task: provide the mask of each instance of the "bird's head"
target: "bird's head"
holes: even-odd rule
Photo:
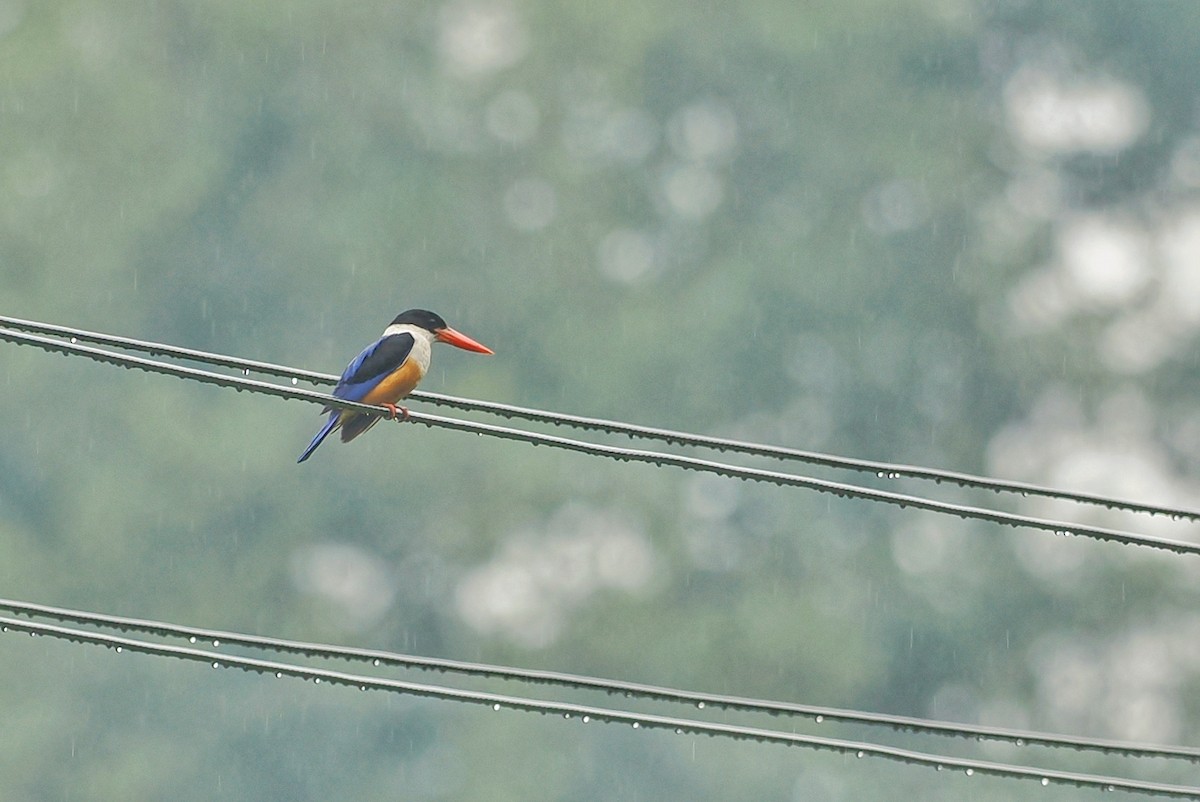
[[[400,314],[392,321],[392,325],[409,325],[421,328],[432,333],[434,340],[452,345],[462,349],[485,354],[494,354],[492,350],[469,337],[448,326],[442,317],[435,313],[421,309],[410,309]]]

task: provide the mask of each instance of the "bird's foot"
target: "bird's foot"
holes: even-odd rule
[[[387,419],[404,421],[409,418],[409,412],[407,408],[402,406],[398,406],[390,403],[381,404],[388,412]]]

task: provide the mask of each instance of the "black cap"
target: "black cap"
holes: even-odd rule
[[[430,311],[421,309],[410,309],[400,314],[393,320],[391,325],[401,325],[405,324],[417,326],[432,332],[447,328],[447,324],[442,317]]]

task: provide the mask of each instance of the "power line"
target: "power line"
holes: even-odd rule
[[[1116,741],[974,725],[717,694],[679,690],[660,686],[555,672],[400,654],[392,652],[282,639],[76,610],[0,598],[0,608],[17,614],[189,640],[239,646],[324,659],[338,659],[382,665],[564,687],[573,690],[594,690],[649,700],[675,702],[701,708],[736,710],[746,712],[803,716],[819,723],[823,721],[880,726],[920,733],[998,741],[1012,744],[1068,748],[1134,757],[1151,757],[1200,761],[1200,749]]]
[[[507,710],[555,715],[585,723],[596,722],[625,724],[638,729],[662,729],[681,734],[706,735],[827,750],[858,757],[870,756],[939,769],[958,769],[971,776],[975,774],[1036,781],[1043,785],[1058,784],[1177,798],[1200,799],[1200,787],[1175,785],[939,755],[877,744],[653,714],[643,714],[597,706],[557,702],[362,675],[144,641],[100,633],[0,616],[0,632],[16,631],[74,642],[105,646],[120,652],[124,650],[207,664],[214,668],[234,668],[281,678],[285,676],[367,690],[381,690],[441,700],[488,706],[496,711]]]
[[[588,417],[547,411],[420,391],[415,391],[410,397],[462,410],[484,412],[496,415],[658,441],[663,443],[799,462],[864,473],[872,473],[882,479],[918,479],[1029,497],[1035,496],[1134,512],[1168,516],[1178,520],[1200,520],[1200,511],[1042,486],[1037,484],[997,479],[941,469],[839,456],[786,447],[775,446]]]
[[[109,335],[77,328],[20,319],[0,315],[0,327],[67,338],[73,343],[77,341],[113,346],[154,355],[167,356],[284,378],[301,380],[320,385],[337,383],[337,376],[183,347],[114,335]]]
[[[456,409],[625,436],[679,445],[820,465],[826,467],[869,473],[888,479],[910,478],[984,489],[996,492],[1048,498],[1129,511],[1170,516],[1177,519],[1200,520],[1200,511],[1055,488],[1029,483],[996,479],[960,472],[896,463],[837,456],[816,452],[638,425],[599,418],[574,415],[423,391],[414,391],[409,398]],[[0,316],[0,325],[15,330],[47,334],[152,354],[177,358],[320,385],[332,385],[339,379],[335,375],[293,368],[276,364],[53,324]]]
[[[438,426],[519,440],[536,444],[540,443],[614,458],[663,464],[671,464],[688,469],[707,470],[723,475],[760,481],[771,481],[777,484],[797,485],[839,494],[879,500],[889,500],[902,506],[915,506],[958,514],[965,512],[982,512],[984,516],[971,516],[1013,525],[1029,525],[1039,519],[1028,519],[1023,516],[1008,516],[1003,513],[944,504],[914,497],[909,497],[845,485],[772,472],[741,468],[705,461],[629,449],[619,449],[560,438],[555,438],[503,427],[490,426],[429,415],[413,414],[413,420],[431,426]],[[288,398],[306,400],[340,408],[357,409],[376,414],[380,411],[373,407],[335,399],[328,395],[222,375],[200,371],[148,360],[143,360],[93,349],[83,348],[71,343],[58,342],[41,338],[23,338],[19,336],[9,336],[9,332],[0,331],[0,338],[19,343],[35,345],[54,351],[84,355],[111,364],[142,369],[225,386],[231,386],[238,390],[245,390]],[[1075,782],[1074,778],[1109,779],[1061,772],[1049,772],[971,761],[960,761],[901,750],[866,745],[867,753],[904,760],[908,759],[905,755],[936,759],[939,763],[948,767],[962,767],[969,763],[975,764],[981,773],[988,773],[986,766],[998,766],[1010,776],[1040,776],[1057,781]],[[1090,527],[1080,527],[1070,524],[1065,525],[1042,521],[1043,524],[1052,524],[1061,532],[1115,540],[1142,545],[1150,545],[1182,552],[1197,553],[1193,544],[1171,541]],[[645,726],[656,726],[659,719],[663,722],[689,722],[685,719],[670,719],[666,717],[642,716],[621,711],[608,711],[604,708],[597,708],[597,720],[626,720],[619,716],[634,717],[648,722]],[[733,737],[758,737],[762,733],[770,734],[775,731],[736,727],[727,729]],[[808,744],[819,748],[831,744],[840,744],[848,746],[859,746],[853,742],[839,741],[835,739],[808,739]],[[729,707],[734,707],[741,701],[736,697],[713,697],[713,706],[721,706],[723,701]],[[515,699],[515,704],[519,707],[522,701],[519,697],[502,697],[498,695],[476,694],[479,698],[506,699]],[[1140,790],[1122,784],[1123,780],[1117,780],[1115,785],[1110,781],[1106,787],[1128,790]],[[1146,786],[1152,794],[1180,787],[1170,786]],[[273,664],[266,661],[248,661],[260,665],[260,670],[266,670],[271,666],[288,664]],[[866,722],[871,723],[885,723],[896,726],[909,727],[909,722],[896,720],[887,722]],[[854,716],[856,711],[842,711],[828,710],[829,714],[846,713]],[[539,679],[524,678],[530,681],[554,681],[547,675]],[[1168,756],[1195,759],[1193,754],[1177,754]],[[212,654],[226,664],[230,663],[230,658]],[[693,723],[701,727],[713,727],[700,721]],[[807,714],[820,708],[808,708],[803,712]],[[557,706],[563,708],[570,707],[588,709],[584,706]],[[788,733],[775,733],[776,736],[790,737]],[[538,712],[558,712],[554,710],[542,709]],[[451,689],[443,689],[455,694],[462,693]],[[463,701],[480,701],[480,699],[459,699]],[[151,650],[163,648],[150,644]],[[615,714],[618,718],[606,717],[607,714]],[[419,687],[411,683],[403,683],[407,686]],[[353,679],[353,675],[338,675]],[[1182,789],[1187,793],[1197,789]],[[1158,756],[1163,756],[1163,752],[1154,752]],[[1009,769],[1016,769],[1017,774],[1013,774]],[[293,376],[293,385],[299,376]],[[326,672],[332,676],[339,672]],[[313,679],[320,679],[319,675],[313,675]],[[658,689],[672,693],[671,689]],[[653,692],[652,686],[644,686]],[[310,670],[293,667],[301,671]],[[802,712],[796,709],[788,712]],[[535,705],[543,704],[534,700]],[[874,714],[861,714],[869,717]],[[745,700],[752,703],[757,700]],[[923,720],[914,720],[919,724]],[[1063,745],[1081,745],[1068,743]],[[84,637],[90,642],[97,642]],[[21,622],[17,621],[18,629]],[[210,656],[204,652],[204,657]],[[424,686],[434,688],[439,686]],[[689,728],[684,731],[694,731]]]
[[[1107,528],[1041,518],[936,500],[792,474],[738,466],[672,454],[603,445],[495,425],[461,420],[425,413],[410,412],[407,422],[552,447],[616,460],[674,467],[781,486],[801,487],[842,497],[862,499],[1017,527],[1160,549],[1182,554],[1200,555],[1200,544]],[[331,408],[348,409],[379,415],[381,408],[336,398],[327,394],[201,370],[93,348],[55,339],[0,329],[0,340],[36,346],[44,350],[71,355],[81,355],[104,363],[169,375],[250,392],[318,403]]]

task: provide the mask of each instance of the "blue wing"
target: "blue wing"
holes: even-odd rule
[[[382,380],[402,365],[410,354],[414,343],[413,335],[406,332],[381,338],[362,351],[346,368],[332,394],[336,397],[347,400],[359,401]]]
[[[411,352],[414,342],[413,336],[407,332],[381,338],[364,349],[346,368],[332,393],[337,398],[353,401],[360,401],[381,381],[403,364]],[[356,420],[361,414],[353,412],[345,413],[341,410],[325,408],[330,417],[297,461],[302,463],[311,455],[327,436],[343,424],[357,424],[357,434],[374,424],[379,419],[373,418],[364,424]]]

